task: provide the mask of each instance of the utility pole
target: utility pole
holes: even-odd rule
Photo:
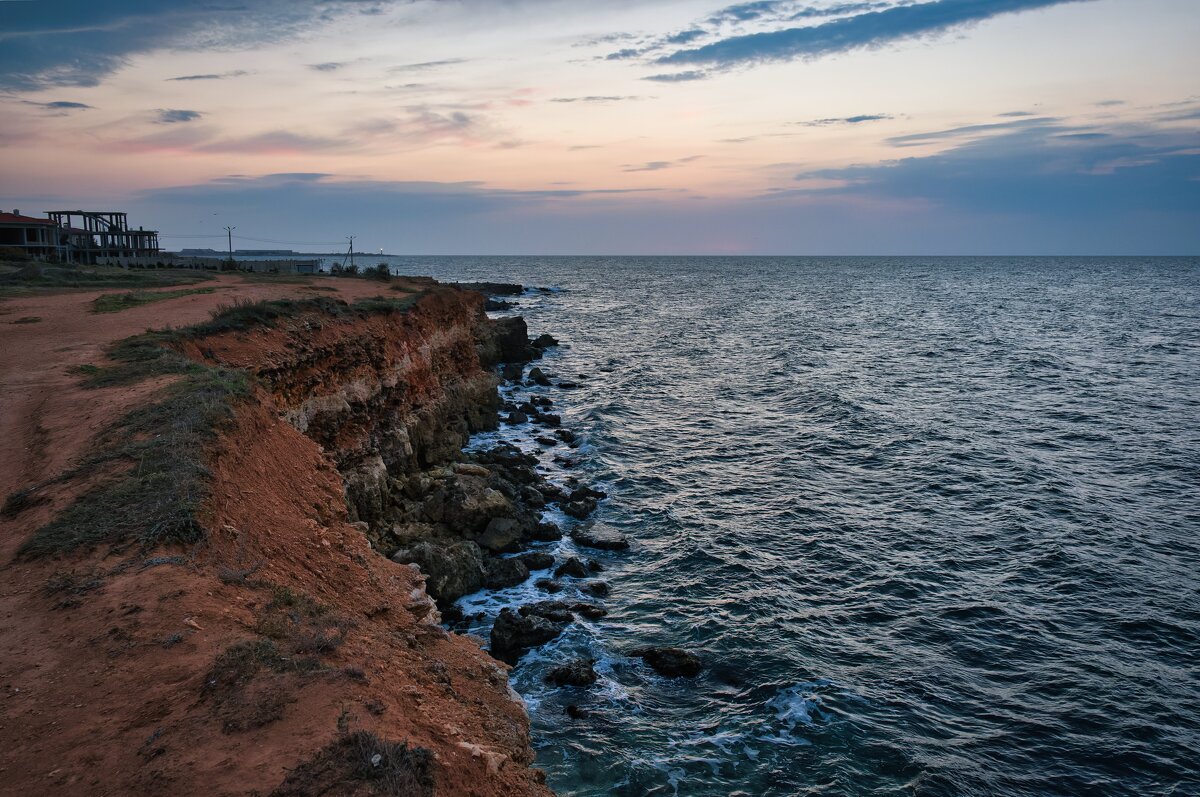
[[[348,236],[349,244],[349,252],[351,269],[353,270],[355,267],[354,258],[353,241],[356,236],[350,235],[352,236]]]
[[[229,259],[231,263],[233,261],[232,238],[232,230],[237,228],[234,226],[227,226],[223,228],[226,230],[228,239],[228,245]]]

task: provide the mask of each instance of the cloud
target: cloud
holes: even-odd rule
[[[225,4],[220,7],[188,0],[114,0],[98,3],[87,0],[56,0],[51,14],[43,2],[0,2],[0,88],[16,91],[33,91],[55,86],[95,86],[138,54],[161,50],[194,51],[220,50],[289,38],[339,16],[372,13],[375,6],[356,0],[257,0],[253,3]],[[184,75],[180,79],[219,79],[227,75]]]
[[[70,112],[80,110],[90,110],[94,107],[85,103],[70,101],[61,101],[39,102],[23,100],[22,104],[36,107],[44,109],[48,111],[57,112],[50,115],[63,116]]]
[[[158,109],[158,117],[157,122],[161,124],[169,124],[190,122],[201,118],[202,114],[199,111],[178,109]]]
[[[643,98],[639,96],[608,96],[590,95],[592,96],[572,97],[563,97],[551,98],[549,102],[560,103],[605,103],[625,101],[639,100]]]
[[[347,62],[325,62],[321,63],[306,65],[313,70],[323,72],[333,72],[347,65]]]
[[[939,153],[875,164],[803,172],[795,176],[797,181],[826,180],[840,186],[822,193],[909,201],[924,200],[948,212],[1000,213],[1090,220],[1099,227],[1112,214],[1200,212],[1200,154],[1187,154],[1187,136],[1137,130],[1127,134],[1080,133],[1050,118],[1030,124],[1006,126],[978,125],[927,134],[931,140],[953,139],[953,146]],[[989,130],[997,134],[959,140],[962,131]]]
[[[898,41],[934,36],[1001,15],[1090,0],[931,0],[865,11],[814,25],[790,27],[727,37],[695,48],[678,50],[656,58],[656,63],[672,65],[704,65],[720,69],[771,62],[815,58],[836,53],[881,46]],[[763,15],[760,6],[776,7],[776,3],[749,3],[730,8],[741,9],[743,15]]]
[[[622,170],[625,172],[635,172],[658,171],[689,163],[698,160],[704,156],[698,155],[692,155],[677,159],[668,161],[653,161],[640,164],[625,164]]]
[[[463,58],[446,59],[405,64],[393,66],[388,69],[389,72],[423,71],[440,67],[460,64],[468,62],[469,59]]]
[[[885,114],[864,114],[847,117],[826,118],[797,123],[804,126],[813,127],[817,127],[841,125],[852,125],[876,121],[890,120],[895,117]]]
[[[998,114],[996,115],[1001,118],[1023,118],[1036,116],[1035,113],[1027,111],[1011,111]]]
[[[924,145],[947,139],[960,138],[1027,127],[1040,127],[1060,121],[1053,117],[1034,117],[1008,122],[977,124],[891,137],[886,140],[891,145],[900,147]]]
[[[701,71],[690,70],[676,73],[665,73],[646,76],[642,78],[644,80],[665,83],[687,82],[707,79],[708,73]]]
[[[246,76],[250,74],[247,70],[232,70],[221,73],[197,74],[166,78],[167,81],[195,81],[218,80],[234,78]]]

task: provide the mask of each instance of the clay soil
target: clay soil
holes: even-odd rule
[[[335,760],[355,733],[428,750],[435,795],[549,795],[530,763],[527,717],[508,689],[505,669],[480,650],[478,640],[446,634],[435,622],[417,571],[382,559],[348,523],[339,475],[317,445],[278,418],[269,395],[259,394],[242,408],[211,453],[213,496],[206,514],[207,540],[196,546],[143,553],[95,551],[54,559],[17,559],[19,545],[104,473],[40,491],[42,500],[0,521],[0,795],[229,795],[386,793],[393,780],[376,777],[359,762]],[[108,344],[146,329],[193,324],[231,301],[323,295],[347,299],[401,294],[367,280],[315,279],[312,285],[250,282],[224,275],[207,284],[218,289],[103,315],[89,313],[98,291],[71,292],[0,301],[0,497],[54,477],[88,451],[97,433],[163,387],[161,378],[128,387],[83,389],[72,368],[102,361]]]

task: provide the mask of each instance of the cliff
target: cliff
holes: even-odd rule
[[[533,497],[501,478],[506,467],[464,462],[460,450],[470,433],[496,426],[498,402],[493,364],[533,356],[521,321],[488,322],[480,294],[425,284],[405,308],[392,299],[373,304],[296,303],[264,323],[221,325],[168,339],[168,346],[213,375],[245,374],[247,387],[216,394],[211,403],[229,400],[229,411],[199,416],[220,418],[205,441],[194,536],[160,537],[156,527],[139,532],[152,546],[114,535],[47,557],[24,552],[14,560],[6,607],[6,753],[0,755],[0,792],[18,794],[342,794],[549,795],[533,762],[524,707],[507,684],[506,667],[481,650],[479,640],[445,632],[421,571],[405,561],[437,573],[439,598],[484,583],[502,560],[491,555],[548,531],[537,522]],[[148,450],[162,434],[134,431],[120,456],[94,457],[95,466],[39,485],[6,508],[8,526],[43,535],[99,487],[138,477],[141,465],[127,452]],[[440,570],[428,559],[462,554],[467,558]]]

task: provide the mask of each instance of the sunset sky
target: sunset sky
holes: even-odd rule
[[[134,224],[162,230],[166,247],[224,247],[222,226],[237,225],[236,247],[335,250],[352,233],[361,249],[399,253],[828,254],[1200,254],[1200,4],[1195,0],[769,0],[732,5],[698,0],[572,2],[549,0],[176,2],[165,0],[91,2],[0,1],[0,206],[30,214],[61,208],[128,209]]]

